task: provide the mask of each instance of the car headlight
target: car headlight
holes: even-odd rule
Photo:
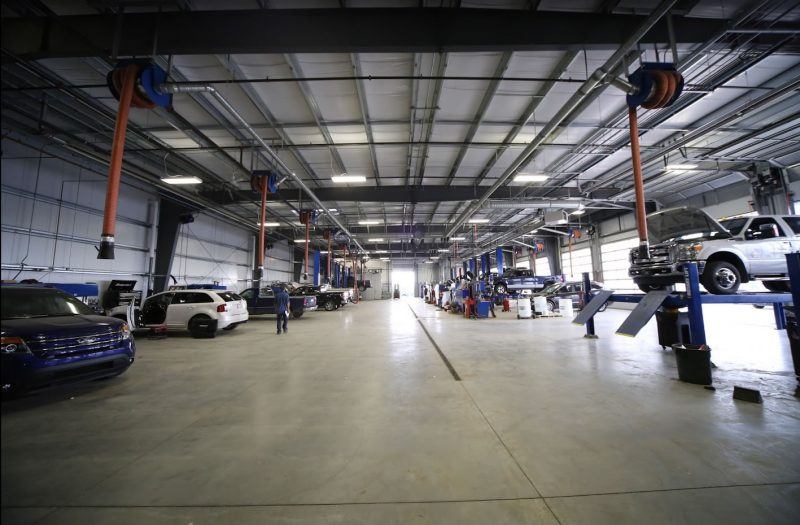
[[[1,337],[1,347],[2,354],[17,354],[30,353],[30,351],[24,340],[18,337]]]
[[[123,324],[120,331],[123,340],[131,339],[131,332],[129,327],[127,323],[123,323]]]
[[[693,243],[688,245],[684,245],[679,248],[678,255],[679,260],[693,260],[697,259],[698,254],[703,248],[703,243]]]

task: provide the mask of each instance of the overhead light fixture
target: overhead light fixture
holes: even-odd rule
[[[353,183],[366,182],[366,176],[360,175],[349,175],[345,173],[339,175],[335,175],[331,177],[331,181],[335,183]]]
[[[669,164],[665,166],[665,170],[672,171],[685,171],[696,170],[699,166],[696,164]]]
[[[328,208],[328,211],[331,212],[338,212],[338,209],[334,208]]]
[[[167,184],[174,185],[185,185],[200,184],[204,181],[198,177],[194,176],[189,176],[178,175],[174,176],[166,176],[161,178],[161,181]]]
[[[582,215],[586,212],[585,211],[584,209],[578,209],[574,211],[570,214],[577,216]]]
[[[375,250],[374,253],[378,254],[387,253],[389,252],[386,250]]]
[[[279,227],[280,225],[280,223],[276,222],[265,222],[263,223],[265,227]],[[260,223],[256,223],[257,227],[259,224]]]
[[[390,258],[388,257],[381,257],[380,260],[383,261],[390,261]]]
[[[437,256],[431,256],[430,259],[433,260],[437,260],[440,258]]]
[[[437,251],[440,253],[449,253],[450,250],[448,249],[438,249]]]
[[[380,224],[380,221],[378,220],[359,220],[358,223],[360,225],[375,225]]]
[[[568,222],[569,221],[565,218],[562,218],[557,220],[557,224],[567,224]]]
[[[304,239],[296,239],[292,242],[296,243],[301,244],[308,242]]]
[[[524,174],[520,173],[520,174],[515,175],[514,180],[516,182],[541,182],[546,181],[549,177],[543,174]]]
[[[382,242],[385,240],[382,238],[370,238],[366,240],[369,242]]]
[[[483,218],[472,218],[474,219],[469,219],[468,222],[472,224],[482,224],[489,223],[491,219]]]
[[[323,250],[318,253],[322,254],[328,254],[328,251],[327,250]]]
[[[453,241],[463,241],[467,238],[460,236],[456,237],[451,237],[450,240]]]

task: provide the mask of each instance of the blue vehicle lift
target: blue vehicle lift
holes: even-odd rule
[[[800,253],[786,254],[788,264],[791,287],[791,293],[755,293],[745,292],[728,295],[718,295],[701,293],[697,263],[689,263],[684,266],[684,275],[687,292],[665,292],[657,291],[646,294],[617,294],[607,291],[598,292],[575,319],[574,324],[586,325],[586,338],[597,338],[594,325],[594,316],[605,303],[614,302],[639,303],[617,331],[619,335],[635,336],[647,323],[660,307],[677,308],[686,307],[688,311],[690,342],[694,344],[707,344],[702,306],[706,304],[772,304],[777,329],[786,329],[786,319],[783,305],[789,303],[800,304]],[[584,288],[589,289],[589,273],[583,273]]]

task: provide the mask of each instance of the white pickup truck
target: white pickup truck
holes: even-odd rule
[[[760,279],[769,291],[789,291],[786,253],[800,251],[800,215],[764,215],[736,217],[717,222],[701,210],[688,207],[678,207],[657,212],[647,216],[648,232],[651,243],[649,259],[639,258],[638,247],[631,250],[629,275],[643,291],[662,289],[683,281],[683,263],[690,261],[697,262],[702,285],[712,294],[731,294],[737,292],[741,283]]]

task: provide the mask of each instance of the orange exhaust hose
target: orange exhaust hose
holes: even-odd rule
[[[331,235],[328,236],[327,270],[327,277],[329,281],[332,281],[331,270],[331,259],[333,255],[332,248]]]
[[[635,193],[635,210],[637,229],[640,243],[640,247],[647,246],[648,240],[645,206],[645,202],[639,143],[637,113],[635,108],[629,108],[628,112],[631,143],[631,151],[633,170]]]
[[[112,145],[106,198],[101,239],[101,250],[97,258],[114,259],[113,250],[118,199],[125,142],[129,113],[138,70],[137,65],[126,66],[123,72],[123,79]],[[110,253],[103,253],[103,244],[110,248]]]
[[[307,216],[306,219],[305,254],[305,270],[304,274],[307,279],[308,273],[309,248],[310,224],[310,216]]]

